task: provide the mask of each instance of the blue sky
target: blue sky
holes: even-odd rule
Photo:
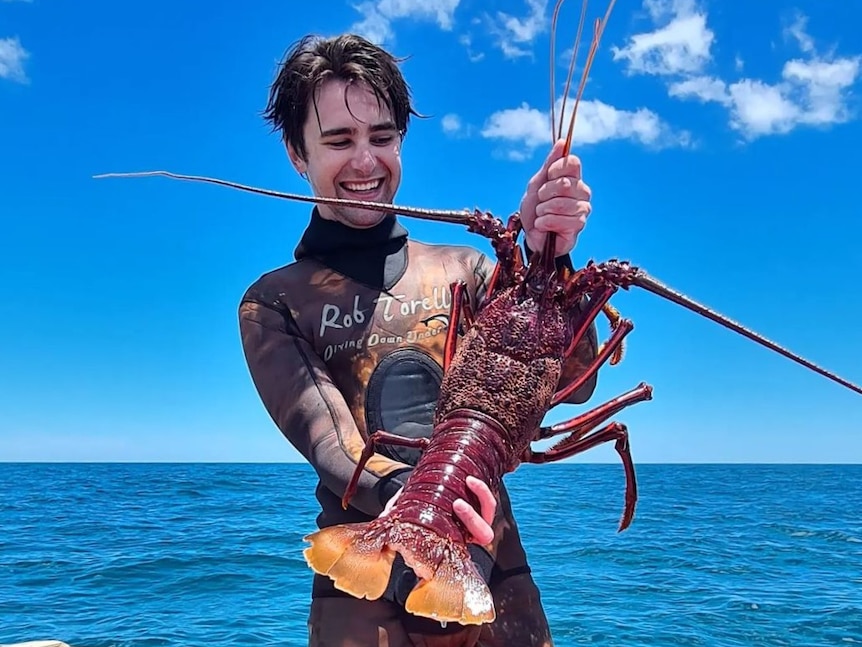
[[[404,147],[405,172],[399,203],[449,209],[478,206],[506,217],[517,206],[524,186],[550,148],[548,42],[551,6],[543,0],[404,0],[226,3],[147,1],[66,3],[4,0],[0,2],[0,353],[0,460],[291,461],[299,457],[275,429],[258,400],[243,362],[235,311],[244,289],[262,273],[289,262],[309,207],[214,187],[159,179],[93,180],[97,173],[160,169],[213,176],[285,191],[307,191],[260,117],[277,61],[290,44],[307,32],[360,31],[410,57],[403,67],[424,120],[414,121]],[[862,146],[860,80],[862,4],[833,2],[618,1],[598,52],[576,130],[576,147],[594,194],[594,210],[573,260],[626,258],[678,289],[857,383],[862,382],[861,275],[858,151]],[[645,381],[654,385],[654,400],[623,412],[636,462],[862,462],[862,397],[648,293],[623,291],[612,302],[636,323],[623,364],[603,369],[594,405]],[[557,50],[558,100],[581,5],[571,0],[562,10]],[[458,227],[409,221],[406,226],[417,239],[488,245]],[[616,461],[609,446],[575,460]],[[579,412],[570,406],[552,412],[551,422]],[[593,2],[591,18],[606,7]]]

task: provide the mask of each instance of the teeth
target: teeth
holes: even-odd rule
[[[341,184],[348,190],[357,192],[364,191],[369,191],[378,188],[382,182],[382,180],[377,180],[360,183],[351,183],[345,182]]]

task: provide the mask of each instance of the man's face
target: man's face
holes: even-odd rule
[[[329,197],[391,203],[399,186],[401,177],[401,161],[400,157],[401,137],[388,109],[365,84],[348,84],[341,80],[330,80],[323,83],[316,94],[316,105],[312,99],[304,129],[307,159],[302,160],[291,145],[287,146],[290,159],[297,171],[306,173],[315,195]],[[354,228],[368,228],[380,222],[387,214],[377,211],[348,207],[319,205],[319,212],[323,218],[337,221]]]

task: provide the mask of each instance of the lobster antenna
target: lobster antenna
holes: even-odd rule
[[[564,0],[557,0],[552,17],[550,44],[550,110],[551,142],[552,146],[562,135],[562,128],[564,120],[566,98],[570,89],[587,7],[588,0],[583,0],[579,24],[567,75],[561,106],[560,122],[558,127],[556,123],[555,108],[555,69],[556,65],[555,44],[559,12]],[[546,237],[549,244],[545,246],[553,253],[557,235],[551,231]],[[571,136],[566,144],[565,155],[569,153]]]
[[[721,314],[671,288],[643,272],[639,271],[631,283],[684,307],[784,356],[821,375],[857,393],[862,395],[862,387],[855,384],[821,367]]]
[[[555,111],[555,44],[558,15],[564,0],[557,0],[552,16],[550,39],[550,121],[552,144],[555,139],[556,122]]]
[[[209,183],[237,189],[248,192],[284,199],[321,204],[373,209],[390,213],[395,213],[419,217],[428,220],[457,224],[468,225],[473,212],[466,210],[437,210],[366,201],[303,195],[281,192],[244,185],[239,183],[202,176],[188,175],[159,170],[154,171],[119,173],[108,173],[92,176],[96,179],[109,178],[126,178],[160,176],[187,181]]]
[[[577,112],[589,75],[590,70],[597,50],[606,25],[616,0],[610,0],[607,10],[603,19],[596,19],[594,29],[594,35],[582,75],[575,102],[567,136],[565,154],[567,154],[570,149]]]
[[[567,75],[567,79],[563,94],[561,109],[561,116],[556,139],[562,138],[562,132],[566,103],[572,80],[579,47],[581,40],[583,27],[587,10],[588,0],[583,0],[581,13],[577,32],[574,44],[573,51]],[[552,122],[554,121],[553,112],[553,106],[552,109]],[[555,98],[552,95],[552,105]]]

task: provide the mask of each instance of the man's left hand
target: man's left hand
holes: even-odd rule
[[[565,255],[574,248],[579,234],[584,228],[591,211],[591,190],[583,181],[581,162],[576,155],[564,156],[565,140],[559,140],[555,144],[542,167],[530,180],[520,206],[520,213],[527,245],[533,251],[541,251],[548,231],[557,233],[555,256]]]

